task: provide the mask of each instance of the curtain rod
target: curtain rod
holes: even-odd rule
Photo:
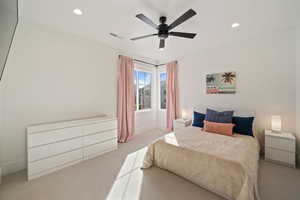
[[[144,61],[136,59],[133,59],[134,61],[146,64],[155,66],[156,68],[158,65]]]
[[[155,64],[151,63],[141,60],[137,59],[133,59],[134,61],[139,62],[146,64],[147,64],[157,67],[162,66],[167,64],[169,63],[159,64]],[[123,55],[118,55],[118,57],[122,56]],[[175,61],[176,63],[178,62],[176,61]]]
[[[137,59],[133,59],[134,61],[139,62],[150,65],[157,67],[159,65],[155,64],[141,60]],[[119,59],[120,57],[121,56],[123,55],[118,55]]]

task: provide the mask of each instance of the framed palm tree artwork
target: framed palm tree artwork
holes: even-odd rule
[[[232,94],[236,92],[236,72],[226,72],[222,73],[206,74],[206,88],[207,94]]]

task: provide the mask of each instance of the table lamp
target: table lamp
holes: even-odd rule
[[[273,115],[271,118],[271,127],[272,131],[279,132],[281,132],[282,129],[281,116],[277,115]]]

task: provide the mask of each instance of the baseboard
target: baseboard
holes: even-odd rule
[[[37,174],[34,174],[30,176],[28,174],[27,180],[29,181],[45,175],[50,174],[54,172],[70,166],[77,164],[83,161],[82,160],[82,159],[78,160],[77,160],[64,164],[53,168],[42,172]]]
[[[10,174],[26,169],[26,161],[24,160],[20,160],[18,161],[8,162],[1,165],[2,171],[2,176],[4,176]]]

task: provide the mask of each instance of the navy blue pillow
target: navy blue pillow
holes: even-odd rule
[[[214,110],[208,109],[207,108],[205,119],[207,121],[221,123],[232,123],[232,119],[234,111],[227,111],[219,112]]]
[[[199,127],[203,128],[204,124],[203,122],[205,118],[205,114],[199,113],[195,111],[194,110],[193,122],[192,126]]]
[[[234,133],[240,133],[238,134],[253,136],[253,129],[252,131],[253,125],[254,117],[240,117],[234,116],[232,120],[232,123],[236,125],[234,127],[233,129]]]

